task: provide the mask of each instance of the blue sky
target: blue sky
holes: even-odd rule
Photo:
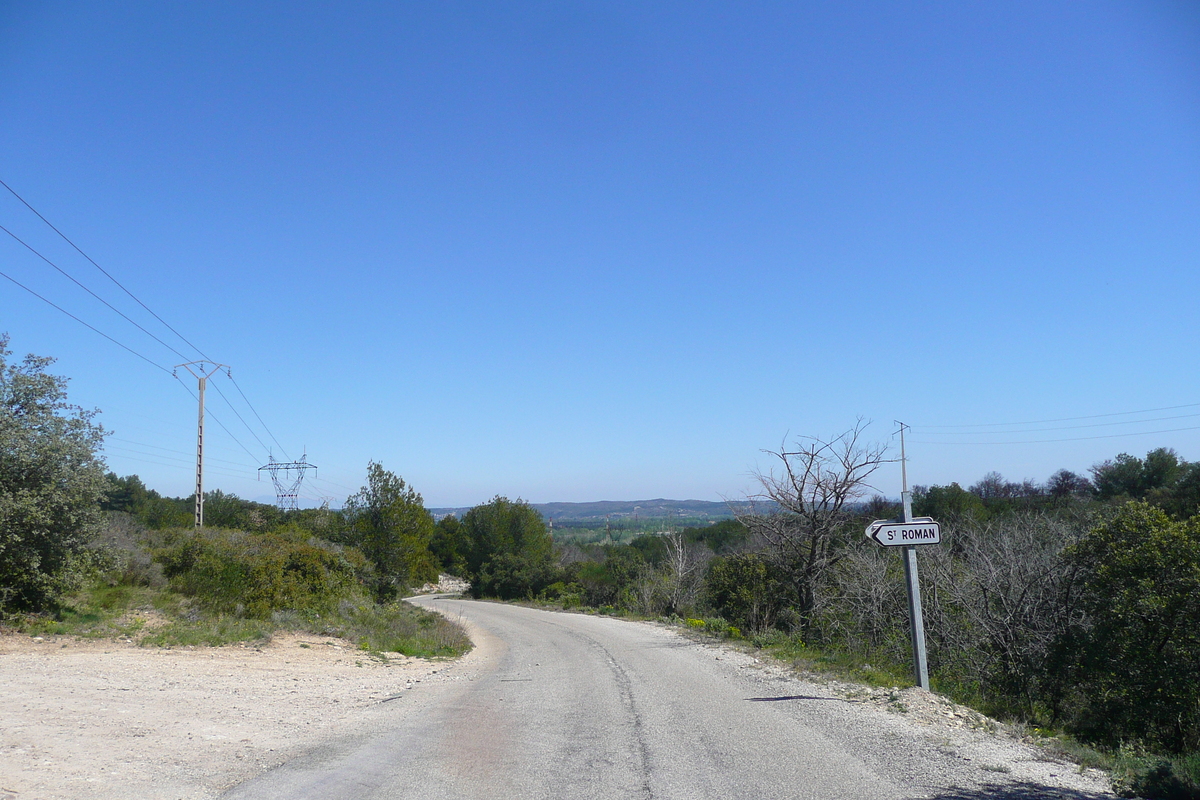
[[[269,500],[270,486],[253,478],[267,458],[307,458],[321,468],[303,494],[340,500],[362,484],[370,459],[402,475],[434,506],[476,504],[498,493],[538,502],[665,497],[718,500],[753,490],[752,472],[787,437],[835,434],[868,417],[873,439],[890,440],[898,419],[909,424],[910,481],[970,484],[992,469],[1018,481],[1164,445],[1200,460],[1200,378],[1196,326],[1200,296],[1200,12],[1194,4],[1158,2],[830,3],[11,3],[0,4],[0,178],[205,355],[232,367],[237,384],[213,378],[252,430],[210,389],[206,442],[206,487]],[[0,270],[166,369],[154,367],[0,278],[0,324],[15,352],[55,356],[75,402],[102,410],[109,467],[173,496],[192,492],[196,402],[168,371],[198,354],[156,321],[2,188],[0,224],[180,352],[168,350],[73,285],[16,241],[0,232]],[[877,476],[882,492],[899,494],[898,467]]]

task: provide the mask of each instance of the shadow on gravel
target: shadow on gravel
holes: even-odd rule
[[[991,785],[975,789],[948,789],[936,794],[929,795],[930,800],[1111,800],[1115,795],[1108,793],[1100,793],[1047,786],[1025,782],[1003,785]]]
[[[757,697],[747,698],[748,701],[755,702],[773,702],[795,700],[823,700],[845,702],[850,702],[841,698],[829,697],[822,697],[797,695],[791,696],[763,697]]]

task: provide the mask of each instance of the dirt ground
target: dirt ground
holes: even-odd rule
[[[421,680],[446,679],[465,665],[396,656],[383,663],[339,640],[305,635],[278,635],[266,646],[147,648],[128,641],[0,635],[0,800],[124,800],[128,798],[214,798],[227,788],[286,761],[289,755],[336,733],[366,707],[396,699]]]

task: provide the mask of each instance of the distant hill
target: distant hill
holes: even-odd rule
[[[607,518],[613,521],[621,520],[682,519],[701,519],[715,521],[732,518],[733,514],[726,503],[694,500],[675,500],[659,498],[650,500],[628,501],[600,501],[579,503],[561,502],[531,505],[545,517],[556,522],[577,521],[603,521]],[[461,517],[470,507],[460,508],[430,508],[430,512],[438,518],[451,514]]]

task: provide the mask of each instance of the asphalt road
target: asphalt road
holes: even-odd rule
[[[879,798],[1091,797],[1083,794],[1038,794],[1035,787],[980,788],[980,770],[928,735],[891,722],[887,713],[816,692],[797,694],[799,683],[757,668],[747,656],[696,643],[661,628],[612,619],[461,600],[422,598],[417,602],[467,622],[479,647],[470,657],[372,710],[358,735],[333,741],[229,792],[227,800],[325,800],[387,798],[454,800],[525,798],[669,799]]]

